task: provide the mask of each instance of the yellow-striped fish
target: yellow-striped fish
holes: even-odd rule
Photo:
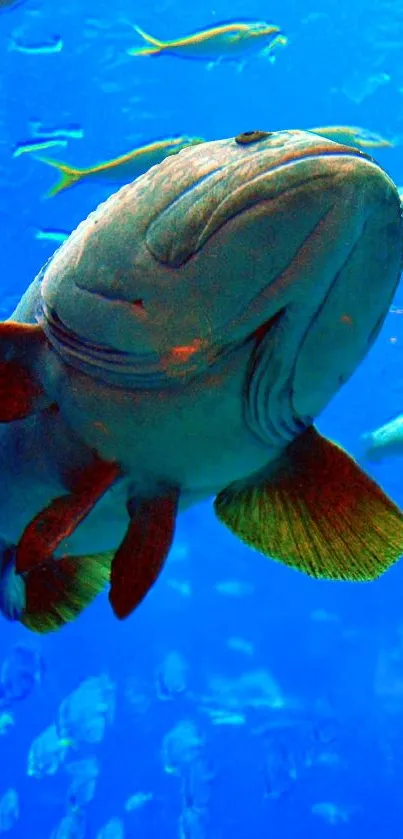
[[[47,192],[47,197],[52,197],[64,190],[86,180],[91,180],[97,182],[107,182],[115,184],[124,184],[133,180],[153,166],[161,162],[168,156],[179,152],[185,147],[203,142],[202,138],[195,138],[182,136],[152,142],[113,159],[85,168],[78,168],[54,159],[41,157],[35,158],[58,170],[60,176],[58,182]]]
[[[250,53],[259,52],[268,47],[280,32],[279,27],[265,22],[232,22],[214,26],[174,40],[166,41],[159,40],[143,31],[140,27],[134,26],[135,30],[147,44],[147,46],[129,50],[129,55],[136,56],[157,56],[163,54],[173,55],[184,58],[212,61],[223,60],[238,60]]]
[[[310,128],[309,130],[326,138],[340,143],[361,148],[370,148],[393,147],[394,143],[384,138],[378,134],[356,126],[344,126],[334,125],[329,126]]]

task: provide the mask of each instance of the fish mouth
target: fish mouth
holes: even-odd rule
[[[261,328],[251,358],[245,388],[245,420],[258,439],[271,443],[290,442],[317,417],[366,356],[380,332],[399,282],[403,265],[403,235],[402,208],[396,187],[386,174],[366,154],[344,151],[341,155],[346,169],[336,188],[337,199],[319,215],[316,223],[300,244],[294,257],[271,285],[269,297],[278,301],[285,294],[277,319],[267,332]]]
[[[186,149],[110,198],[62,247],[44,277],[43,312],[44,329],[55,349],[72,365],[113,382],[153,386],[165,382],[167,366],[185,380],[214,363],[216,359],[249,341],[256,350],[247,387],[247,420],[259,436],[288,434],[287,429],[316,415],[365,354],[385,316],[400,274],[402,229],[400,203],[396,189],[385,173],[363,152],[305,132],[255,133],[264,140],[241,146],[232,141],[218,141]],[[58,279],[69,280],[75,294],[66,294]],[[135,207],[136,233],[121,220],[132,218]],[[146,188],[150,181],[154,191],[152,203]]]

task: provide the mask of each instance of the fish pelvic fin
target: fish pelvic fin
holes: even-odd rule
[[[57,160],[50,158],[35,155],[36,159],[56,169],[59,174],[59,179],[50,189],[45,195],[46,198],[54,197],[61,192],[79,183],[86,176],[86,170],[76,168]]]
[[[157,55],[161,52],[166,48],[166,44],[159,40],[148,34],[142,29],[139,26],[135,25],[134,28],[137,33],[148,45],[147,47],[134,48],[129,51],[129,55],[133,56],[146,55]]]
[[[120,619],[126,618],[142,601],[161,573],[173,539],[179,500],[179,491],[173,488],[166,495],[136,503],[135,499],[131,499],[128,504],[130,522],[125,537],[114,557],[111,570],[111,586],[109,597],[115,615]]]
[[[244,542],[264,554],[316,578],[351,581],[369,581],[379,577],[403,554],[403,513],[343,449],[322,437],[312,426],[288,447],[278,467],[255,485],[239,488],[234,484],[220,493],[215,500],[215,510],[219,519]]]
[[[25,605],[20,618],[21,623],[28,629],[37,633],[44,634],[57,630],[67,623],[73,621],[104,589],[109,581],[113,552],[106,552],[87,556],[66,556],[59,559],[53,559],[44,565],[36,567],[23,576],[25,585]]]

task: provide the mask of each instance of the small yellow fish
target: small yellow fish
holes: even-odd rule
[[[125,154],[110,160],[85,168],[77,168],[63,162],[49,158],[37,157],[37,159],[57,169],[60,174],[60,178],[48,192],[46,197],[52,197],[64,190],[85,180],[91,180],[97,182],[107,182],[117,184],[124,184],[133,180],[153,166],[161,162],[166,157],[177,153],[185,147],[203,142],[202,138],[182,137],[159,140],[135,149]]]
[[[134,56],[157,56],[164,53],[184,58],[212,61],[223,60],[237,60],[252,52],[259,52],[268,47],[280,32],[279,27],[265,22],[233,22],[219,25],[196,32],[188,36],[168,41],[161,41],[143,31],[140,27],[134,26],[135,30],[147,44],[147,46],[129,50],[128,54]]]
[[[378,134],[356,126],[342,126],[334,125],[329,126],[310,128],[309,130],[326,138],[333,141],[361,148],[370,148],[393,147],[394,143],[384,138]]]

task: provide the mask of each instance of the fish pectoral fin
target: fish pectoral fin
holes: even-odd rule
[[[235,484],[220,493],[215,500],[215,508],[218,518],[248,545],[265,554],[313,577],[336,580],[365,581],[376,579],[403,554],[403,516],[401,511],[342,448],[322,437],[312,426],[289,446],[277,470],[259,484],[238,489]]]
[[[46,340],[42,328],[38,325],[21,323],[9,320],[0,324],[0,423],[7,423],[24,418],[49,406],[50,402],[43,389],[38,379],[34,368],[35,362]]]
[[[133,501],[129,502],[128,509],[131,520],[123,541],[113,559],[111,573],[111,586],[109,597],[115,615],[121,619],[127,617],[140,603],[156,581],[163,567],[173,539],[180,492],[174,489],[162,497],[137,502]]]
[[[120,475],[119,467],[115,464],[106,462],[95,456],[92,464],[81,471],[78,475],[70,476],[69,480],[72,491],[56,498],[33,519],[25,529],[16,550],[16,565],[17,573],[24,573],[53,560],[53,554],[62,541],[68,538]]]
[[[42,634],[59,629],[63,625],[74,620],[104,589],[109,580],[113,551],[85,556],[66,556],[59,559],[53,559],[45,565],[34,568],[22,577],[25,585],[25,606],[19,619],[27,629]]]

